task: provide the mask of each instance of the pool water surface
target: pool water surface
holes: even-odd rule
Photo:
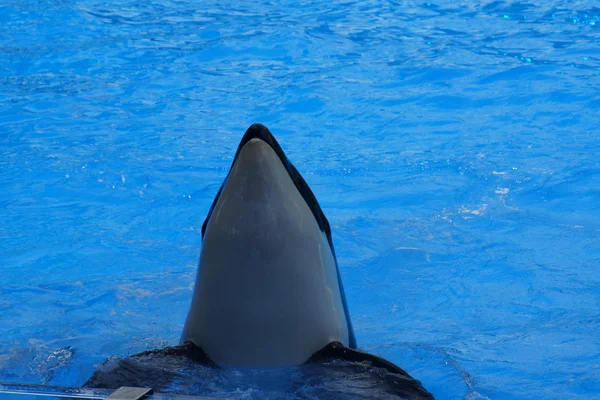
[[[596,1],[491,1],[477,2],[349,1],[239,1],[131,0],[3,0],[0,11],[0,381],[78,386],[84,383],[105,359],[178,343],[191,297],[200,247],[200,228],[246,128],[256,121],[267,125],[313,190],[331,224],[338,260],[359,347],[401,365],[439,399],[600,399],[600,164],[600,9]],[[232,385],[230,396],[262,399],[260,389],[238,391]]]

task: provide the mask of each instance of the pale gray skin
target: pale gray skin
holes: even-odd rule
[[[297,189],[275,151],[261,139],[255,138],[245,144],[232,167],[204,234],[199,266],[192,302],[180,343],[188,341],[203,349],[212,360],[222,365],[261,367],[289,366],[303,364],[316,352],[332,342],[341,342],[345,347],[349,345],[348,326],[340,293],[335,260],[325,235],[320,229],[310,209]]]

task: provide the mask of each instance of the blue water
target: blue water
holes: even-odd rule
[[[187,0],[102,1],[96,0],[2,0],[0,12],[0,381],[81,385],[104,359],[177,343],[190,299],[200,245],[200,227],[246,128],[253,122],[265,122],[312,188],[329,218],[359,347],[400,364],[439,399],[600,399],[600,9],[597,1],[487,1],[481,2],[318,1],[202,2]],[[236,395],[258,398],[261,391]]]

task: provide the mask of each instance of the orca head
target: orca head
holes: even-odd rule
[[[192,302],[181,339],[182,344],[188,340],[203,349],[217,364],[258,367],[297,365],[306,361],[317,351],[333,341],[355,349],[356,344],[333,246],[329,224],[310,188],[285,155],[277,141],[265,126],[255,123],[246,132],[240,143],[228,174],[215,198],[202,227],[202,247]]]

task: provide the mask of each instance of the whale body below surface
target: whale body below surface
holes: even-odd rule
[[[329,224],[313,193],[268,129],[260,124],[253,124],[246,132],[240,143],[228,174],[214,200],[202,227],[202,244],[196,282],[180,345],[141,353],[122,359],[109,359],[84,386],[90,387],[149,386],[158,390],[201,395],[224,395],[208,391],[206,381],[216,374],[222,379],[227,370],[293,369],[297,382],[289,382],[284,390],[288,399],[298,390],[307,395],[307,382],[315,382],[316,397],[370,398],[432,399],[432,395],[405,371],[385,359],[358,351],[336,258]],[[186,371],[189,375],[187,384],[182,384]],[[244,384],[230,382],[239,388]]]

